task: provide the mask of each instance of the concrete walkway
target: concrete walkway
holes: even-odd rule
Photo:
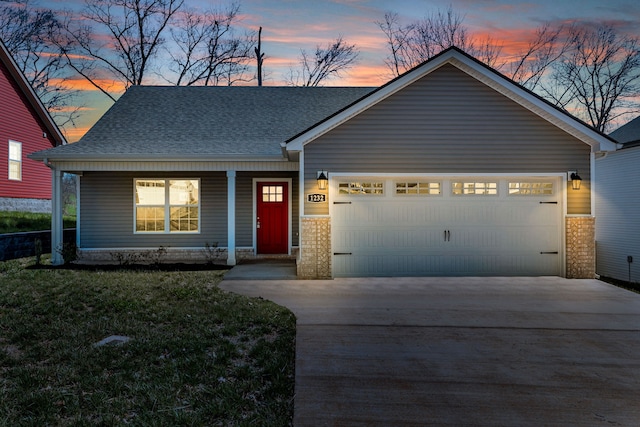
[[[224,280],[221,285],[223,289],[251,296],[260,296],[290,308],[297,315],[295,426],[402,426],[413,425],[534,426],[640,426],[640,296],[596,280],[572,280],[544,277],[540,278],[400,278],[338,279],[330,281],[260,280]]]

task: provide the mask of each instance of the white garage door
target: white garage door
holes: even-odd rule
[[[559,179],[555,177],[497,178],[493,177],[427,178],[331,177],[333,272],[335,277],[432,275],[436,276],[503,275],[561,275],[562,241],[561,237],[562,199]]]

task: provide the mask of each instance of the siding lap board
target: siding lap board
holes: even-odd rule
[[[165,246],[175,248],[203,247],[206,242],[223,247],[227,246],[227,181],[226,172],[85,172],[80,180],[81,186],[81,222],[80,247],[85,249],[94,248],[141,248]],[[201,210],[201,230],[199,234],[160,234],[144,233],[134,234],[133,229],[133,182],[134,178],[201,178],[200,196]],[[253,178],[292,178],[292,195],[298,194],[298,181],[296,172],[238,172],[236,179],[236,247],[253,247]],[[292,217],[292,246],[298,246],[298,220],[299,212],[296,199],[294,199]]]
[[[640,224],[636,218],[640,208],[640,185],[638,164],[640,164],[640,146],[621,150],[613,153],[609,153],[606,157],[596,160],[596,174],[598,181],[596,192],[596,273],[603,276],[623,280],[629,280],[629,268],[631,268],[631,282],[640,282]],[[632,264],[627,264],[627,256],[633,256]]]
[[[44,199],[51,199],[51,171],[43,164],[27,157],[31,153],[49,148],[54,145],[52,136],[48,133],[46,138],[42,138],[46,129],[31,106],[19,87],[15,82],[6,67],[0,61],[0,197]],[[9,140],[13,140],[22,144],[22,177],[21,181],[8,179],[8,152]]]
[[[80,248],[139,248],[164,246],[175,248],[204,247],[205,243],[215,243],[223,247],[227,245],[227,230],[226,226],[227,208],[226,176],[224,172],[200,174],[190,173],[99,173],[87,172],[81,178],[81,212]],[[201,230],[199,234],[183,234],[179,233],[165,234],[141,233],[135,234],[133,230],[133,211],[134,207],[133,190],[133,178],[200,178]]]
[[[567,209],[569,214],[590,214],[590,147],[511,100],[451,65],[445,65],[305,146],[305,193],[316,192],[316,171],[367,173],[423,173],[427,174],[450,173],[470,174],[511,173],[558,173],[577,169],[583,180],[583,191],[568,193]],[[306,203],[304,214],[309,215],[328,215],[328,205]]]

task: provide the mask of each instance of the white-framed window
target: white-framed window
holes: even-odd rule
[[[368,182],[340,182],[338,185],[338,191],[341,195],[345,194],[349,194],[374,195],[384,195],[384,182],[374,182],[370,181]]]
[[[411,181],[408,182],[404,181],[401,182],[395,182],[396,194],[399,195],[441,195],[441,182]]]
[[[452,182],[452,191],[454,195],[498,195],[498,182],[469,182],[465,181],[463,182]]]
[[[8,179],[13,180],[22,180],[22,143],[14,141],[9,141],[9,148],[8,171]]]
[[[199,205],[200,193],[200,179],[160,179],[143,178],[134,180],[134,221],[136,233],[196,233],[200,231],[200,209]]]
[[[511,180],[508,184],[508,195],[526,195],[537,196],[554,195],[554,187],[553,182],[511,182]]]

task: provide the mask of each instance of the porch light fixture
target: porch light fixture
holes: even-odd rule
[[[580,176],[578,175],[577,171],[572,171],[568,173],[569,179],[569,181],[571,181],[573,191],[574,190],[579,190],[581,186],[581,182],[582,180]]]
[[[317,171],[317,177],[318,189],[321,190],[326,190],[328,184],[328,180],[327,171]]]

